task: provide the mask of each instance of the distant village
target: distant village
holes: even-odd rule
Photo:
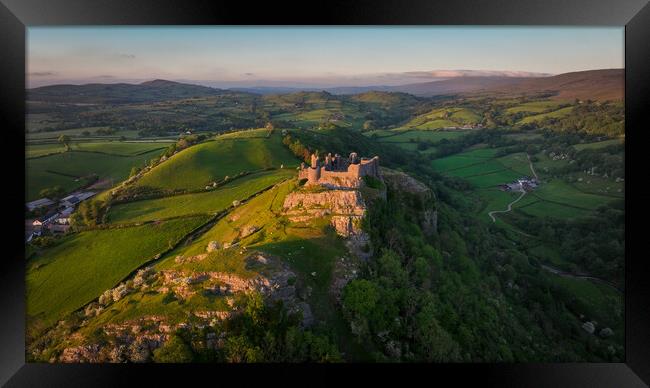
[[[26,203],[26,209],[30,212],[40,211],[43,215],[37,218],[26,220],[25,231],[26,229],[25,238],[28,243],[35,237],[41,236],[45,230],[51,233],[66,233],[70,227],[70,217],[79,203],[95,195],[97,192],[88,191],[75,192],[57,201],[46,198],[42,198],[31,202]]]

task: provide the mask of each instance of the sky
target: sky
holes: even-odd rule
[[[27,87],[66,83],[91,83],[140,82],[155,79],[165,79],[221,87],[266,86],[315,87],[391,85],[422,82],[464,75],[526,75],[537,76],[585,70],[624,67],[624,29],[620,27],[450,27],[442,26],[420,27],[232,27],[219,26],[136,27],[29,27],[27,34]]]

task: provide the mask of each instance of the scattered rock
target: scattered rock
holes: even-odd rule
[[[582,328],[590,334],[593,334],[595,330],[595,327],[593,323],[588,321],[584,323],[583,322]]]
[[[207,246],[206,250],[208,251],[206,252],[212,252],[219,249],[219,243],[216,241],[210,241]]]
[[[607,328],[602,329],[599,333],[601,337],[605,338],[609,337],[613,335],[613,331],[611,328],[607,327]]]
[[[254,225],[250,225],[243,228],[240,233],[241,238],[245,238],[251,235],[260,229],[256,226]]]

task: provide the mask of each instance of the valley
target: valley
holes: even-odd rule
[[[217,89],[160,80],[111,88],[63,85],[29,90],[26,142],[27,202],[34,204],[25,214],[31,232],[27,237],[27,360],[38,362],[340,362],[344,361],[531,362],[560,361],[621,362],[624,358],[624,254],[625,144],[623,104],[616,91],[589,94],[594,82],[609,75],[586,72],[570,87],[550,81],[495,83],[494,90],[459,90],[444,94],[368,91],[351,95],[309,90],[277,95]],[[69,207],[64,199],[85,189],[95,194]],[[66,233],[50,227],[65,218]],[[77,88],[84,89],[86,105],[79,105]],[[72,206],[69,219],[59,215]]]

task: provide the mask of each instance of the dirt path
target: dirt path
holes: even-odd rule
[[[527,152],[526,154],[527,158],[529,162],[529,166],[532,173],[536,180],[538,177],[534,169],[532,161],[530,160],[530,156]]]
[[[508,205],[507,210],[493,211],[489,212],[488,214],[490,218],[491,218],[493,222],[496,222],[496,217],[495,219],[494,214],[501,213],[506,213],[511,211],[512,209],[512,205],[513,205],[521,199],[526,193],[527,192],[522,189],[521,191],[522,193],[519,197],[510,203]],[[529,164],[530,169],[535,179],[539,179],[535,171],[531,159],[530,161],[530,156],[527,152],[526,154]]]
[[[511,211],[512,209],[512,205],[513,205],[520,200],[521,200],[526,193],[522,188],[521,195],[513,201],[509,203],[506,210],[502,210],[492,211],[488,213],[489,217],[491,218],[493,222],[496,222],[496,217],[495,219],[494,214],[501,213],[506,213]]]
[[[590,280],[607,286],[614,289],[619,292],[623,294],[623,291],[617,287],[617,286],[610,282],[599,278],[584,274],[575,274],[566,272],[554,267],[543,264],[539,264],[543,269],[547,271],[560,276],[573,278],[580,279]]]

